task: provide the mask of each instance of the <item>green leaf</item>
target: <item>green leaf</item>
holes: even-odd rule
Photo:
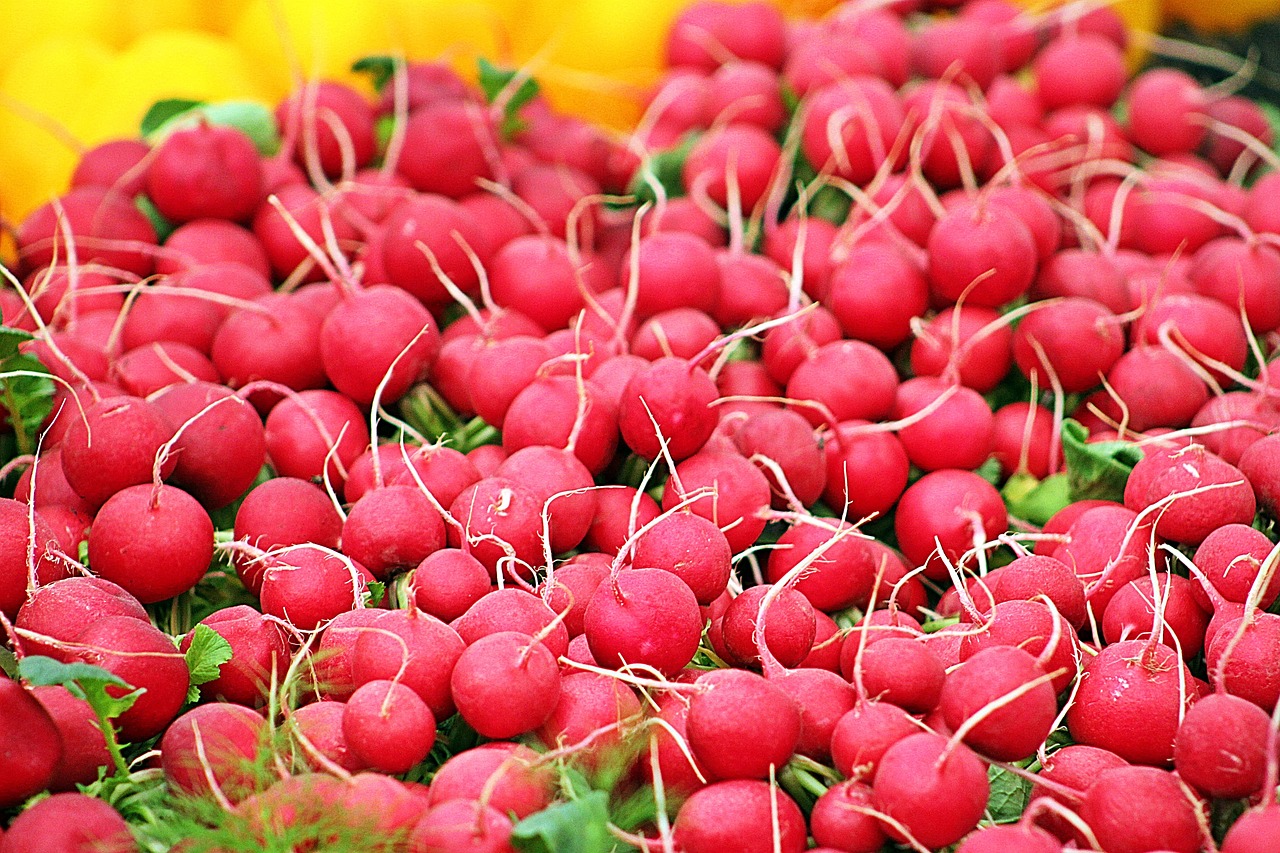
[[[1087,443],[1088,430],[1075,420],[1067,419],[1062,426],[1063,453],[1067,464],[1071,500],[1076,501],[1086,499],[1098,499],[1122,501],[1125,485],[1134,465],[1143,458],[1142,451],[1131,443],[1122,441]]]
[[[7,327],[0,327],[0,360],[6,360],[17,355],[21,344],[34,339],[34,335],[24,330]]]
[[[1003,475],[999,461],[992,456],[980,466],[974,472],[990,483],[994,486],[998,486]]]
[[[628,193],[634,196],[638,203],[657,200],[649,176],[662,186],[668,198],[682,196],[685,191],[683,183],[683,166],[699,135],[695,133],[689,133],[675,146],[660,152],[643,161],[632,180]]]
[[[365,607],[375,607],[382,602],[386,593],[386,583],[376,581],[372,581],[367,584],[367,589],[365,593]]]
[[[254,101],[230,100],[215,103],[187,102],[187,109],[177,110],[175,105],[164,120],[149,130],[144,130],[144,135],[151,144],[158,144],[176,130],[191,127],[202,121],[213,125],[238,128],[250,138],[263,156],[270,156],[278,150],[280,142],[279,131],[273,112],[265,105]]]
[[[618,843],[608,830],[608,795],[602,791],[590,791],[587,795],[570,802],[553,805],[528,817],[516,824],[511,837],[513,847],[525,853],[610,853],[617,849]]]
[[[996,824],[1014,823],[1019,820],[1029,803],[1031,786],[1030,782],[1006,770],[994,766],[989,768],[990,794],[987,809]]]
[[[168,220],[156,207],[147,195],[139,194],[134,199],[135,206],[147,217],[155,231],[159,240],[163,243],[172,233],[176,229],[176,225]]]
[[[47,378],[49,371],[34,354],[21,352],[20,347],[34,337],[26,331],[0,326],[0,375],[0,405],[3,409],[3,419],[12,427],[18,454],[34,453],[36,438],[44,421],[51,411],[55,389],[52,379]]]
[[[118,676],[100,667],[80,662],[64,663],[45,656],[32,655],[23,658],[18,665],[20,677],[32,686],[44,686],[59,685],[66,686],[73,695],[87,700],[96,713],[107,719],[115,718],[129,709],[145,689],[134,689]],[[117,696],[107,693],[107,687],[120,688],[130,692]]]
[[[506,102],[500,127],[503,137],[509,139],[521,131],[524,126],[518,115],[519,110],[539,94],[540,90],[539,84],[533,78],[526,78],[519,85]],[[500,68],[481,56],[477,61],[478,71],[478,82],[488,102],[492,104],[516,77],[519,72],[513,69]]]
[[[142,119],[140,125],[140,136],[149,137],[167,123],[176,117],[186,113],[197,107],[201,106],[204,102],[196,100],[175,98],[157,101],[150,107]]]
[[[207,625],[197,624],[191,634],[191,642],[184,656],[191,676],[187,699],[191,702],[198,701],[200,695],[199,686],[219,677],[221,666],[232,659],[232,649],[228,641]]]
[[[393,77],[395,72],[396,62],[392,56],[384,55],[371,55],[356,60],[351,67],[352,72],[369,74],[376,90],[380,92]]]
[[[1014,474],[1001,492],[1011,515],[1042,527],[1058,511],[1071,502],[1070,477],[1065,474],[1058,474],[1039,480],[1028,474]]]

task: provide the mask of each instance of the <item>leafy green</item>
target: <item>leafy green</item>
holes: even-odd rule
[[[370,607],[376,607],[382,602],[386,593],[386,584],[382,582],[373,581],[368,583],[365,595],[365,606]]]
[[[34,336],[23,330],[0,326],[0,403],[4,409],[4,419],[13,427],[18,454],[33,454],[40,426],[51,411],[55,384],[48,377],[49,371],[34,354],[19,352],[20,345],[32,340]]]
[[[1031,786],[1030,782],[1002,768],[992,766],[989,770],[990,793],[987,810],[996,824],[1014,823],[1018,821],[1029,803]]]
[[[1059,510],[1071,502],[1069,475],[1058,474],[1039,480],[1028,474],[1014,474],[1002,489],[1002,496],[1011,514],[1015,517],[1042,526]]]
[[[532,78],[525,78],[516,88],[504,105],[500,129],[503,137],[509,139],[524,129],[524,124],[518,114],[520,109],[536,97],[540,91],[539,84]],[[477,60],[478,72],[478,82],[488,102],[492,104],[503,91],[507,89],[520,72],[513,69],[506,69],[495,65],[483,56]]]
[[[593,790],[575,800],[553,805],[522,820],[515,825],[511,840],[515,848],[526,853],[610,853],[618,848],[618,842],[609,831],[608,794],[603,791]]]
[[[668,197],[683,196],[685,191],[682,175],[684,164],[698,138],[698,134],[690,133],[685,135],[677,145],[657,153],[643,161],[632,180],[628,193],[634,196],[639,204],[648,201],[656,201],[656,194],[650,183],[655,181],[660,184]]]
[[[205,102],[189,99],[173,98],[158,101],[151,105],[142,119],[140,125],[140,134],[144,137],[148,137],[156,132],[171,120],[201,105]]]
[[[162,242],[166,240],[176,228],[175,224],[167,219],[158,209],[148,196],[139,193],[134,199],[135,206],[148,218],[157,234],[158,239]]]
[[[360,58],[353,63],[351,67],[352,72],[369,74],[376,90],[381,92],[394,76],[396,64],[395,58],[387,55],[373,55]]]
[[[221,666],[232,659],[232,649],[228,641],[207,625],[197,624],[191,634],[191,642],[185,655],[185,659],[190,675],[190,682],[187,698],[187,702],[197,702],[200,697],[200,686],[219,677]]]
[[[1143,457],[1142,451],[1131,443],[1122,441],[1087,442],[1088,431],[1084,426],[1069,418],[1063,423],[1062,432],[1063,451],[1067,466],[1071,499],[1075,501],[1086,499],[1098,499],[1122,501],[1125,485],[1132,469]]]
[[[176,130],[194,126],[200,122],[239,129],[249,137],[263,156],[270,156],[278,150],[280,143],[279,131],[273,112],[265,105],[254,101],[232,100],[210,103],[176,99],[156,103],[142,119],[141,134],[154,146]]]

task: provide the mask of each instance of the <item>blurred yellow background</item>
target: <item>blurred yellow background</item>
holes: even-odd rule
[[[151,103],[163,98],[279,100],[290,88],[294,73],[351,80],[350,63],[363,55],[400,53],[414,60],[444,56],[468,73],[479,54],[517,65],[537,56],[536,74],[556,107],[619,129],[635,119],[642,91],[659,74],[663,34],[672,18],[689,0],[295,0],[0,0],[0,214],[14,222],[64,188],[81,149],[110,138],[136,135],[139,120]],[[1280,0],[1221,0],[1208,10],[1200,0],[1165,0],[1185,13],[1211,16],[1210,25],[1239,25],[1228,13],[1262,15],[1280,13]],[[1117,5],[1133,27],[1150,31],[1159,25],[1161,0],[1119,0]],[[790,13],[819,14],[837,4],[835,0],[775,0]]]

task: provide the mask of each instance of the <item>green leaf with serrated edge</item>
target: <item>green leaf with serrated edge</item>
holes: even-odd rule
[[[32,335],[22,330],[0,326],[0,406],[3,410],[3,421],[11,426],[17,453],[29,454],[35,451],[36,436],[52,408],[55,387],[47,369],[35,354],[20,351],[21,345],[33,339]]]
[[[1012,475],[1001,492],[1010,513],[1015,517],[1042,527],[1059,510],[1071,503],[1070,480],[1067,474],[1055,474],[1040,481],[1028,474]]]
[[[522,820],[514,826],[511,837],[512,846],[525,853],[610,853],[618,849],[618,842],[609,831],[608,795],[602,791],[591,791],[585,796],[569,802],[553,805]]]
[[[351,70],[356,73],[369,74],[376,90],[380,92],[393,77],[395,72],[396,61],[393,57],[386,55],[373,55],[360,58],[352,64]]]
[[[185,659],[190,675],[190,684],[188,694],[188,701],[197,702],[200,694],[199,686],[215,679],[219,676],[221,667],[232,659],[232,649],[228,641],[207,625],[197,624],[191,634],[191,642],[185,655]]]
[[[140,125],[140,136],[148,137],[174,118],[188,112],[205,102],[196,100],[175,98],[161,100],[152,104],[142,119]]]
[[[993,766],[989,768],[990,794],[987,809],[995,823],[1001,824],[1018,822],[1025,810],[1030,798],[1031,783],[1021,777],[1001,768]]]
[[[504,106],[500,130],[503,138],[510,139],[526,128],[519,116],[519,110],[540,93],[539,84],[533,78],[525,78],[511,94]],[[477,61],[478,71],[478,82],[488,102],[492,104],[517,76],[518,72],[512,69],[500,68],[481,56]]]
[[[993,457],[988,459],[980,466],[974,472],[994,486],[998,486],[1003,475],[1000,463]]]
[[[367,583],[367,588],[365,594],[365,607],[375,607],[382,602],[386,592],[386,583],[376,581],[372,581]]]
[[[24,330],[7,327],[0,327],[0,360],[5,360],[17,355],[21,344],[34,339],[34,335]]]
[[[1142,451],[1130,442],[1109,441],[1087,444],[1088,431],[1084,426],[1069,418],[1062,425],[1062,446],[1067,467],[1072,500],[1099,499],[1122,502],[1125,485],[1133,468],[1143,457]]]
[[[278,150],[280,142],[279,133],[274,114],[266,105],[254,101],[240,100],[230,100],[214,103],[194,103],[187,110],[176,113],[146,134],[147,141],[154,145],[159,143],[176,130],[193,126],[202,121],[215,125],[235,128],[245,133],[263,156],[270,156]]]
[[[143,692],[141,688],[120,696],[114,696],[107,693],[108,686],[132,691],[132,687],[118,676],[103,668],[81,662],[63,663],[52,658],[36,655],[23,657],[19,664],[19,676],[31,686],[62,685],[79,698],[86,699],[94,710],[106,718],[115,718],[129,709]]]

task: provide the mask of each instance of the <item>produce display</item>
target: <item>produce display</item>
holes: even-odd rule
[[[0,296],[0,453],[0,770],[0,853],[440,852],[917,853],[1260,853],[1280,849],[1280,389],[1280,173],[1271,108],[1235,94],[1250,68],[1208,87],[1171,67],[1129,71],[1130,31],[1110,7],[1079,3],[1033,14],[1008,1],[841,3],[820,18],[787,17],[772,3],[698,0],[676,15],[662,42],[666,67],[635,127],[619,134],[553,107],[536,68],[482,59],[470,77],[448,62],[365,56],[345,78],[303,80],[279,102],[167,99],[149,109],[138,132],[85,150],[66,190],[15,223]]]

